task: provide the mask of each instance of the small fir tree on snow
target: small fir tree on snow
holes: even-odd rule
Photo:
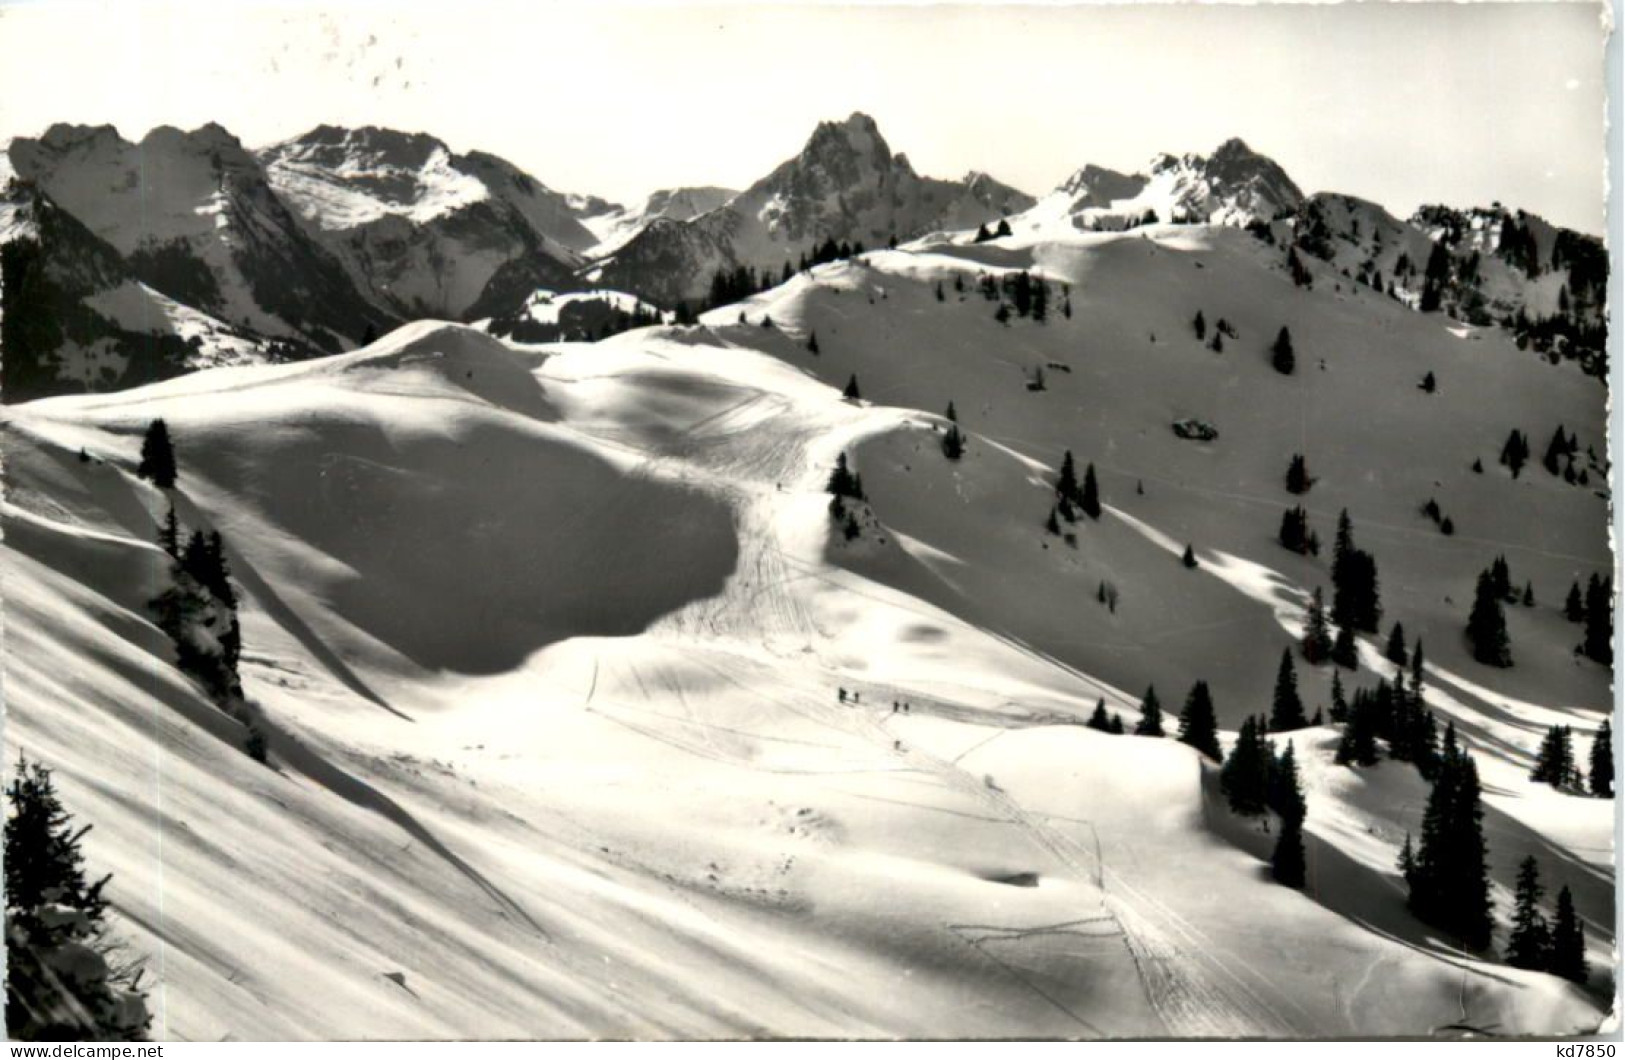
[[[1468,620],[1466,634],[1474,659],[1483,664],[1499,668],[1512,666],[1512,655],[1500,596],[1497,592],[1493,576],[1488,570],[1480,573],[1475,590],[1475,597]]]
[[[1551,475],[1556,476],[1561,475],[1563,459],[1572,455],[1563,426],[1559,424],[1542,458],[1542,465]]]
[[[150,423],[144,436],[137,471],[137,476],[148,480],[163,490],[174,488],[177,478],[176,458],[166,422],[160,417]]]
[[[1190,544],[1187,544],[1182,557],[1181,562],[1184,567],[1188,569],[1194,569],[1198,567],[1199,563]]]
[[[1195,748],[1215,762],[1222,762],[1223,756],[1218,739],[1216,717],[1209,688],[1205,681],[1197,681],[1189,693],[1180,717],[1179,732],[1179,741]]]
[[[1084,480],[1079,500],[1079,507],[1084,514],[1095,520],[1099,519],[1102,511],[1099,496],[1097,481],[1093,464],[1089,463],[1086,467]]]
[[[1409,660],[1402,623],[1396,621],[1393,626],[1384,653],[1384,658],[1398,666],[1403,667],[1407,665]]]
[[[1295,369],[1295,354],[1288,328],[1283,326],[1280,330],[1271,350],[1271,362],[1276,371],[1285,375],[1291,375]]]
[[[1281,545],[1291,551],[1301,555],[1307,555],[1318,551],[1318,539],[1313,538],[1308,526],[1307,513],[1300,505],[1283,512],[1282,520],[1278,538]]]
[[[1161,737],[1165,735],[1160,704],[1153,685],[1149,686],[1140,706],[1141,717],[1134,730],[1134,734],[1140,736]]]
[[[1544,892],[1539,881],[1539,867],[1533,855],[1524,858],[1520,865],[1516,886],[1511,931],[1507,942],[1506,957],[1508,963],[1515,967],[1533,970],[1545,970],[1550,960],[1551,934],[1544,917],[1539,910],[1539,901]]]
[[[1196,337],[1199,342],[1203,341],[1206,336],[1206,324],[1204,316],[1201,310],[1198,310],[1193,321],[1193,329]]]
[[[1095,709],[1086,723],[1087,727],[1098,731],[1109,732],[1109,720],[1105,706],[1105,702],[1102,698],[1097,701]]]
[[[826,492],[831,493],[837,498],[863,499],[860,483],[849,467],[846,454],[842,452],[837,457],[835,466],[826,484]]]
[[[1111,715],[1108,732],[1113,735],[1123,735],[1125,732],[1124,724],[1120,714],[1115,712]]]
[[[1272,855],[1272,875],[1279,884],[1296,889],[1302,889],[1306,882],[1306,858],[1301,825],[1284,823]]]
[[[847,384],[843,391],[843,398],[850,400],[857,400],[861,399],[861,394],[857,378],[855,373],[850,376]]]
[[[1334,669],[1332,679],[1330,694],[1331,699],[1330,718],[1333,723],[1345,723],[1349,717],[1349,710],[1339,673]]]
[[[1527,607],[1531,607],[1535,606],[1535,598],[1533,590],[1532,583],[1526,581],[1521,600],[1523,606]]]
[[[1547,968],[1551,973],[1583,985],[1588,979],[1583,928],[1577,915],[1570,887],[1564,884],[1557,896],[1555,921],[1551,934],[1551,946]]]
[[[963,455],[965,446],[963,433],[956,423],[951,423],[943,438],[942,445],[944,454],[949,460],[958,461]]]
[[[816,332],[809,332],[809,337],[806,344],[807,351],[816,356],[820,354],[820,348],[817,337]]]
[[[180,530],[173,503],[168,506],[165,521],[161,524],[157,537],[158,543],[165,553],[170,556],[171,560],[178,560],[180,556]]]
[[[1331,661],[1338,666],[1353,671],[1359,670],[1359,662],[1357,641],[1352,627],[1345,625],[1339,627],[1334,639],[1330,655]]]
[[[1446,536],[1454,535],[1455,525],[1451,517],[1445,516],[1439,524],[1439,528],[1442,534]]]
[[[1614,769],[1611,722],[1605,718],[1593,738],[1589,756],[1589,790],[1593,796],[1601,798],[1614,798]]]
[[[1011,235],[1011,229],[1007,219],[1001,218],[998,224],[995,234],[996,237],[1006,237]]]
[[[1425,393],[1432,394],[1436,392],[1437,388],[1437,381],[1434,373],[1430,370],[1424,376],[1419,386]]]
[[[1269,724],[1271,732],[1284,732],[1305,727],[1306,721],[1303,706],[1298,690],[1292,650],[1288,648],[1283,650],[1275,687]]]
[[[1417,868],[1411,833],[1407,830],[1400,854],[1397,861],[1397,866],[1408,888],[1413,887]]]
[[[244,751],[256,761],[265,764],[268,760],[268,744],[264,733],[258,726],[251,723],[248,728]]]
[[[1520,430],[1512,429],[1498,459],[1501,464],[1508,467],[1514,480],[1518,477],[1527,460],[1529,453],[1528,442]]]
[[[1298,495],[1308,492],[1312,485],[1312,481],[1307,472],[1305,459],[1302,454],[1294,454],[1290,460],[1286,476],[1286,487],[1288,492]]]
[[[1045,528],[1048,533],[1054,536],[1060,536],[1061,530],[1056,505],[1052,507],[1045,524]]]
[[[935,285],[935,297],[938,302],[945,302],[945,293],[942,282],[938,280]]]
[[[1221,331],[1215,330],[1208,344],[1208,348],[1216,353],[1222,353],[1224,350],[1223,336]]]
[[[1319,665],[1330,657],[1333,641],[1326,618],[1321,587],[1316,585],[1306,612],[1304,627],[1300,642],[1305,659],[1312,665]]]
[[[1081,491],[1076,474],[1074,457],[1070,449],[1064,450],[1063,459],[1057,476],[1056,493],[1059,498],[1068,502],[1081,501]]]

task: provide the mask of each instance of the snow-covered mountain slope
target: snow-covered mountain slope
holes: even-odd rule
[[[971,226],[1027,209],[1035,200],[976,171],[957,182],[919,176],[903,154],[893,154],[872,117],[856,112],[842,122],[821,122],[801,152],[726,203],[726,220],[709,213],[677,227],[651,226],[628,241],[593,273],[603,283],[662,301],[693,297],[707,290],[714,270],[740,264],[776,272],[827,239],[881,246],[935,229]]]
[[[4,394],[11,403],[64,392],[119,389],[209,366],[273,361],[297,352],[293,347],[259,338],[167,297],[137,280],[122,257],[33,185],[12,179],[0,191],[0,273],[5,279],[0,312],[0,348],[4,348]]]
[[[1084,230],[1119,231],[1145,222],[1206,223],[1242,226],[1254,221],[1270,221],[1297,208],[1304,198],[1302,192],[1278,164],[1233,138],[1220,145],[1211,156],[1159,154],[1143,174],[1125,174],[1093,165],[1083,167],[1035,205],[1029,216],[1012,222],[1015,227],[1035,230],[1060,223]]]
[[[126,142],[111,126],[86,127],[54,125],[40,138],[13,138],[4,151],[16,178],[34,185],[125,259],[133,276],[176,301],[257,334],[332,352],[352,345],[369,325],[386,326],[393,318],[355,289],[337,260],[312,240],[274,192],[255,158],[226,130],[211,124],[187,133],[167,126],[153,129],[138,143]]]
[[[1468,337],[1367,291],[1295,290],[1266,249],[1238,231],[1151,228],[1133,237],[922,246],[819,269],[697,327],[634,330],[601,343],[521,350],[457,325],[415,324],[360,352],[299,365],[214,370],[116,395],[53,399],[5,411],[8,744],[56,767],[68,804],[96,827],[85,844],[92,868],[112,872],[117,924],[162,982],[158,1037],[1270,1036],[1570,1033],[1597,1025],[1609,994],[1459,953],[1406,913],[1393,857],[1421,814],[1414,772],[1394,762],[1356,773],[1327,766],[1329,733],[1294,735],[1310,783],[1311,885],[1305,894],[1270,884],[1249,824],[1229,819],[1194,751],[1171,741],[1100,735],[1076,724],[1101,696],[1125,717],[1149,680],[1176,704],[1189,673],[1208,675],[1227,719],[1260,709],[1299,596],[1325,569],[1271,545],[1289,447],[1303,447],[1319,480],[1305,501],[1323,532],[1340,504],[1380,563],[1389,611],[1426,635],[1435,708],[1454,716],[1492,783],[1491,870],[1503,886],[1526,849],[1577,891],[1598,958],[1613,942],[1607,804],[1558,796],[1520,779],[1528,749],[1554,717],[1588,730],[1606,700],[1606,674],[1569,661],[1550,604],[1570,574],[1606,568],[1601,501],[1541,477],[1465,476],[1471,453],[1504,435],[1500,414],[1558,415],[1586,441],[1600,430],[1600,392],[1569,366],[1544,366],[1492,333]],[[179,676],[142,606],[164,577],[154,538],[164,497],[131,474],[144,425],[164,416],[179,450],[181,522],[221,529],[244,597],[244,688],[272,744],[269,770],[241,753],[242,729]],[[1535,581],[1540,607],[1512,617],[1518,669],[1487,674],[1451,645],[1461,608],[1438,602],[1494,549]],[[1072,316],[999,325],[979,294],[954,294],[953,277],[1034,264],[1071,284]],[[1041,530],[1060,444],[1097,465],[1108,510],[1069,546]],[[824,481],[842,451],[864,476],[863,533],[848,542],[828,516]],[[1192,302],[1234,323],[1239,338],[1220,356],[1188,337]],[[1273,379],[1261,349],[1278,321],[1298,336],[1300,374]],[[938,412],[952,398],[972,436],[964,461],[943,457]],[[1461,528],[1446,540],[1408,512],[1433,488]],[[1222,429],[1208,445],[1175,440],[1167,422],[1203,414]],[[1102,575],[1123,590],[1115,619],[1093,600]],[[1191,572],[1167,549],[1195,540],[1204,566]],[[1440,376],[1438,394],[1411,393],[1424,363]],[[842,400],[835,386],[856,372],[868,401]],[[1032,368],[1053,361],[1047,391],[1026,390]]]
[[[1123,234],[1076,234],[1064,240],[926,243],[819,268],[747,303],[704,316],[732,341],[769,351],[840,388],[855,373],[864,397],[939,414],[954,401],[963,427],[997,445],[967,459],[1008,463],[999,492],[984,499],[957,487],[919,496],[918,525],[898,520],[930,577],[908,589],[1134,693],[1152,679],[1181,693],[1199,676],[1212,683],[1222,717],[1235,724],[1267,703],[1285,631],[1258,657],[1233,651],[1238,631],[1271,632],[1275,611],[1298,607],[1315,584],[1330,591],[1329,560],[1338,513],[1349,509],[1360,546],[1376,554],[1387,622],[1398,618],[1439,666],[1514,699],[1605,709],[1609,673],[1570,654],[1580,634],[1559,612],[1570,583],[1608,572],[1605,391],[1571,363],[1551,364],[1515,347],[1505,333],[1416,312],[1311,260],[1313,288],[1294,287],[1278,250],[1232,227],[1152,226]],[[1461,636],[1476,574],[1504,552],[1519,585],[1531,580],[1538,606],[1511,610],[1516,667],[1492,673],[1470,660]],[[1097,468],[1104,502],[1129,517],[1079,525],[1076,550],[1044,533],[1052,477],[1066,448]],[[1583,487],[1546,473],[1535,458],[1516,481],[1496,459],[1514,427],[1542,448],[1560,424],[1599,456]],[[1045,324],[1017,317],[1001,325],[977,278],[1037,269],[1056,287]],[[886,448],[860,463],[867,483],[892,479],[913,497],[928,485],[901,481],[930,454]],[[1215,568],[1255,582],[1250,601],[1213,593],[1177,560],[1187,542]],[[1275,541],[1284,510],[1301,503],[1325,546],[1319,559],[1288,552]],[[1303,453],[1316,485],[1301,498],[1285,491],[1285,473],[1292,454]],[[1298,370],[1285,377],[1271,368],[1270,349],[1282,327],[1290,329]],[[1171,425],[1188,418],[1209,422],[1220,434],[1208,443],[1181,439]],[[1211,334],[1222,320],[1233,333],[1218,354],[1192,333],[1199,310]],[[1453,518],[1454,536],[1445,536],[1421,511],[1431,497]],[[1117,585],[1122,601],[1114,614],[1095,602],[1102,579]],[[1024,487],[1013,480],[1023,460],[1049,470]],[[1011,556],[996,568],[956,562],[963,555]],[[890,522],[886,488],[869,488],[880,519]],[[1131,532],[1138,520],[1171,540]],[[1070,319],[1062,311],[1061,283],[1069,285]],[[817,333],[819,355],[805,349],[809,332]],[[1437,393],[1418,387],[1431,370]],[[1043,368],[1046,390],[1028,389]]]
[[[324,125],[302,136],[257,152],[273,188],[309,225],[313,235],[340,259],[357,287],[401,316],[463,318],[476,308],[501,307],[514,282],[503,270],[523,269],[529,283],[564,283],[579,260],[575,252],[593,245],[595,237],[577,221],[567,199],[500,158],[482,153],[458,156],[433,136],[369,127],[347,130]]]
[[[691,220],[724,205],[738,194],[737,190],[708,186],[661,189],[629,207],[599,202],[582,207],[590,212],[580,216],[581,223],[593,233],[598,242],[586,252],[589,258],[608,256],[658,218],[678,222]]]

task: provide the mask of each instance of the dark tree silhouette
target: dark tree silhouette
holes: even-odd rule
[[[1215,762],[1222,761],[1223,757],[1217,734],[1217,722],[1210,692],[1206,681],[1197,681],[1188,696],[1180,718],[1179,731],[1179,740],[1197,749]]]
[[[175,454],[166,423],[162,418],[151,421],[144,437],[136,475],[152,482],[161,489],[169,489],[175,486],[178,473]]]

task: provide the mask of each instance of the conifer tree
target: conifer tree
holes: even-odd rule
[[[843,391],[843,398],[850,400],[857,400],[861,399],[861,393],[855,373],[850,376],[847,384]]]
[[[1283,326],[1280,330],[1272,348],[1271,362],[1276,371],[1282,374],[1289,375],[1295,371],[1295,356],[1290,335],[1288,329]]]
[[[1220,770],[1220,786],[1233,812],[1249,816],[1263,814],[1268,805],[1269,787],[1269,773],[1272,755],[1257,719],[1249,716],[1242,724],[1235,744]]]
[[[1411,833],[1407,830],[1397,865],[1408,889],[1414,887],[1417,868]]]
[[[849,468],[847,455],[843,452],[838,454],[835,466],[826,484],[826,491],[838,498],[862,499],[861,489],[856,477]]]
[[[1272,873],[1277,882],[1293,888],[1302,888],[1306,881],[1306,859],[1302,831],[1306,808],[1291,742],[1271,770],[1271,807],[1280,815],[1282,827],[1272,857]]]
[[[177,475],[176,458],[166,422],[161,418],[151,421],[144,436],[137,475],[152,482],[161,489],[170,489],[175,486]]]
[[[1532,585],[1532,582],[1527,582],[1522,595],[1521,601],[1524,607],[1532,607],[1536,604]]]
[[[1302,789],[1299,772],[1296,762],[1294,746],[1289,739],[1284,751],[1273,759],[1270,766],[1268,794],[1269,807],[1286,823],[1301,825],[1306,817],[1307,805]]]
[[[1543,456],[1542,465],[1553,477],[1561,474],[1563,458],[1570,455],[1568,440],[1563,427],[1559,424]]]
[[[1108,732],[1113,735],[1123,735],[1125,732],[1124,724],[1120,714],[1114,712],[1111,714]]]
[[[1339,673],[1334,668],[1330,693],[1331,699],[1330,718],[1333,723],[1345,723],[1349,717],[1349,710]]]
[[[1570,889],[1566,884],[1559,890],[1556,906],[1556,917],[1552,932],[1548,968],[1552,973],[1574,982],[1583,984],[1587,981],[1588,973],[1585,956],[1585,944],[1583,928],[1577,915]]]
[[[1402,623],[1396,621],[1393,626],[1385,649],[1384,658],[1398,666],[1403,667],[1407,665],[1408,659]]]
[[[1079,507],[1084,514],[1095,520],[1099,519],[1102,512],[1094,467],[1091,463],[1086,466],[1084,481],[1079,499]]]
[[[1544,970],[1550,961],[1552,940],[1549,928],[1539,909],[1539,900],[1544,892],[1540,884],[1538,864],[1533,856],[1526,856],[1520,865],[1516,886],[1511,930],[1506,949],[1506,961],[1514,967],[1535,970]]]
[[[1352,627],[1344,625],[1339,627],[1331,648],[1330,659],[1335,665],[1351,670],[1359,670],[1359,661],[1357,643]]]
[[[1194,569],[1200,565],[1190,544],[1187,544],[1181,559],[1182,565],[1188,569]]]
[[[1198,310],[1193,321],[1193,329],[1196,337],[1199,342],[1203,341],[1206,336],[1206,324],[1204,316],[1201,310]]]
[[[1306,720],[1301,699],[1298,692],[1296,676],[1291,648],[1283,650],[1275,687],[1269,726],[1272,732],[1284,732],[1305,727]]]
[[[1286,487],[1288,492],[1301,495],[1310,489],[1312,482],[1307,473],[1305,460],[1302,454],[1293,454],[1286,475]]]
[[[1592,795],[1601,798],[1614,798],[1614,766],[1612,744],[1611,721],[1605,718],[1594,736],[1589,757],[1589,788]]]
[[[1007,219],[1001,217],[996,230],[996,237],[1003,237],[1010,236],[1012,233]]]
[[[1305,659],[1313,666],[1329,660],[1333,643],[1326,618],[1321,587],[1316,586],[1306,613],[1304,628],[1300,642]]]
[[[1285,886],[1301,890],[1306,884],[1306,859],[1301,824],[1283,823],[1272,857],[1272,874],[1275,880]]]
[[[1223,756],[1217,733],[1217,722],[1210,692],[1206,681],[1197,681],[1189,693],[1180,717],[1179,732],[1179,741],[1192,746],[1216,762],[1222,761]]]
[[[1080,500],[1081,492],[1076,475],[1074,459],[1071,449],[1064,450],[1063,460],[1058,475],[1056,489],[1057,497],[1069,503]]]
[[[1496,592],[1494,578],[1488,570],[1480,573],[1475,590],[1475,597],[1467,625],[1467,637],[1474,658],[1483,664],[1500,668],[1510,667],[1513,663],[1500,596]]]
[[[1149,686],[1140,708],[1141,717],[1134,730],[1134,734],[1140,736],[1161,737],[1165,736],[1160,704],[1153,685]]]
[[[820,354],[820,348],[817,337],[816,332],[809,332],[809,337],[806,346],[807,350],[815,356]]]
[[[172,560],[178,560],[180,556],[180,532],[173,502],[168,507],[164,523],[160,526],[158,536],[158,543],[165,553],[169,555]]]
[[[1518,478],[1522,468],[1526,462],[1529,454],[1529,449],[1526,439],[1518,429],[1512,429],[1498,459],[1501,464],[1508,467],[1514,479]]]
[[[1089,728],[1104,732],[1109,731],[1109,719],[1105,707],[1105,702],[1102,698],[1097,701],[1096,707],[1085,725]]]
[[[1610,666],[1613,659],[1612,641],[1613,637],[1612,593],[1611,578],[1604,580],[1593,572],[1587,586],[1585,604],[1584,637],[1581,650],[1589,659]]]
[[[1425,375],[1419,387],[1426,393],[1431,394],[1436,392],[1437,388],[1436,377],[1430,369]]]
[[[1578,581],[1571,582],[1571,587],[1566,598],[1563,611],[1565,618],[1569,621],[1575,623],[1583,622],[1585,615],[1585,610]]]
[[[1438,776],[1433,784],[1424,814],[1421,839],[1416,855],[1416,869],[1410,890],[1410,905],[1419,917],[1451,933],[1469,948],[1484,949],[1489,945],[1492,927],[1486,848],[1482,827],[1481,789],[1473,759],[1457,747],[1453,725],[1448,727]]]
[[[1048,533],[1055,536],[1060,536],[1061,530],[1057,514],[1057,505],[1052,507],[1045,524],[1045,528]]]

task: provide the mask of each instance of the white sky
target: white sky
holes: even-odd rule
[[[131,140],[158,123],[190,128],[214,119],[254,147],[295,135],[317,124],[374,124],[434,133],[458,151],[479,148],[507,157],[553,188],[626,200],[663,186],[706,183],[743,187],[798,150],[816,122],[864,109],[920,172],[950,178],[976,167],[1038,195],[1087,162],[1134,171],[1159,150],[1206,152],[1233,134],[1280,162],[1306,191],[1337,190],[1376,199],[1403,216],[1423,201],[1522,206],[1560,223],[1600,233],[1603,221],[1604,42],[1597,4],[1340,4],[1325,6],[729,6],[474,2],[157,5],[125,0],[0,0],[0,136],[37,134],[53,121],[114,124]]]

